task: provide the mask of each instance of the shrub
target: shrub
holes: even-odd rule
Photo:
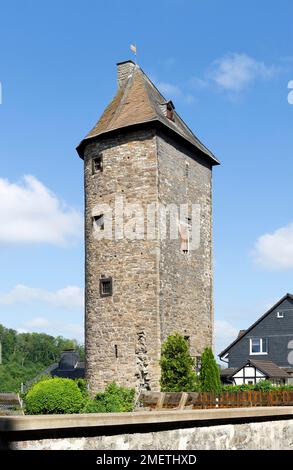
[[[177,333],[174,335],[169,336],[162,346],[162,354],[160,362],[161,368],[161,391],[170,392],[194,391],[197,387],[197,378],[194,370],[195,366],[195,360],[190,356],[188,344],[185,338]]]
[[[212,392],[219,393],[222,388],[220,378],[220,373],[219,368],[216,362],[211,348],[207,347],[203,352],[201,357],[200,382],[201,391],[206,392]]]
[[[135,389],[132,389],[119,386],[114,382],[107,386],[104,392],[99,392],[96,396],[94,400],[88,400],[85,405],[83,409],[83,413],[95,413],[118,412],[124,412],[133,411],[134,405]]]
[[[293,386],[288,384],[284,385],[276,385],[272,384],[269,380],[261,380],[256,384],[252,384],[230,385],[224,385],[223,387],[223,391],[229,391],[233,392],[251,390],[268,392],[266,391],[287,391],[285,390],[291,391],[293,390]]]
[[[82,378],[77,378],[79,379],[75,379],[75,383],[76,383],[82,395],[85,399],[89,397],[89,394],[86,380]]]
[[[274,387],[272,383],[268,380],[260,380],[259,382],[254,385],[254,390],[259,391],[270,391],[276,389],[278,389],[278,387]]]
[[[25,397],[26,413],[31,414],[53,414],[78,413],[82,408],[84,403],[84,399],[78,385],[73,380],[64,378],[47,378],[34,384],[28,392]]]

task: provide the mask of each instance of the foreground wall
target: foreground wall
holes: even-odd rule
[[[269,449],[274,450],[293,449],[293,407],[256,408],[200,410],[192,411],[187,410],[181,411],[145,412],[98,415],[46,416],[0,417],[0,448],[40,450],[156,450],[243,449]]]

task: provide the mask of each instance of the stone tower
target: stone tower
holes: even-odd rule
[[[185,336],[189,343],[192,356],[198,357],[205,346],[212,345],[213,329],[212,252],[212,189],[211,185],[212,167],[219,163],[212,153],[200,142],[177,114],[171,101],[167,101],[140,68],[131,61],[118,63],[118,91],[95,126],[79,145],[77,150],[84,163],[85,199],[85,224],[86,304],[85,319],[86,377],[93,392],[103,388],[113,380],[124,386],[135,386],[139,389],[159,390],[160,370],[159,362],[162,343],[168,335],[177,332]],[[162,236],[158,224],[154,226],[153,221],[160,218],[150,215],[149,208],[170,205],[177,207],[185,203],[197,205],[200,240],[196,249],[189,249],[189,217],[173,219],[179,237]],[[121,207],[132,203],[144,210],[136,211],[142,218],[142,231],[149,223],[151,235],[126,236],[129,225],[121,229]],[[129,222],[131,209],[122,219]]]

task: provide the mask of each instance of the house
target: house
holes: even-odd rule
[[[268,379],[275,383],[293,383],[293,295],[286,294],[254,323],[248,329],[240,331],[236,339],[225,349],[219,355],[220,359],[227,364],[227,368],[221,371],[221,378],[224,383],[245,384],[254,384],[263,379]]]
[[[38,374],[35,378],[26,383],[23,388],[23,391],[25,391],[35,382],[42,376],[47,375],[53,377],[57,377],[68,378],[73,379],[84,378],[85,374],[85,363],[80,361],[79,353],[73,349],[69,349],[62,352],[61,357],[59,363],[54,363],[49,366],[44,370]]]
[[[114,380],[120,385],[154,391],[160,389],[160,367],[159,362],[162,343],[171,334],[177,332],[187,337],[192,357],[198,358],[206,346],[212,346],[213,332],[212,209],[212,169],[220,161],[204,146],[177,113],[173,102],[165,98],[138,65],[130,61],[117,63],[117,93],[94,127],[79,144],[77,151],[83,162],[85,193],[85,320],[86,378],[92,392],[100,390]],[[158,207],[179,209],[182,204],[199,214],[196,222],[200,235],[196,249],[192,248],[187,232],[192,233],[192,213],[185,214],[176,225],[177,237],[159,235],[158,212],[149,216],[151,210]],[[140,211],[140,233],[129,231],[129,216]]]

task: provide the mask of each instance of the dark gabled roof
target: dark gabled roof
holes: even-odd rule
[[[238,334],[237,338],[225,349],[218,355],[220,358],[226,354],[231,348],[233,346],[245,335],[250,331],[259,323],[285,300],[289,298],[289,299],[293,300],[293,295],[288,293],[284,296],[275,304],[264,314],[254,323],[247,329],[243,335]],[[240,332],[245,330],[240,330]]]
[[[290,377],[290,375],[285,368],[281,368],[271,361],[269,360],[254,360],[249,359],[239,367],[235,368],[229,368],[223,369],[220,373],[221,377],[232,377],[243,368],[248,365],[252,365],[265,375],[266,377],[271,378],[286,378]]]
[[[223,377],[229,377],[233,376],[236,370],[236,368],[225,368],[227,369],[222,369],[220,372],[220,376]]]
[[[285,370],[281,368],[271,361],[267,360],[254,360],[249,359],[248,363],[254,366],[263,373],[269,378],[288,378],[289,374]]]
[[[132,72],[129,76],[125,85],[118,89],[117,93],[105,110],[95,126],[80,143],[77,148],[79,155],[83,158],[83,153],[84,145],[93,139],[119,129],[123,129],[135,125],[147,123],[159,123],[169,130],[178,135],[198,150],[200,150],[208,159],[212,165],[217,165],[219,162],[209,149],[205,147],[174,110],[172,120],[167,117],[165,111],[165,107],[168,102],[159,91],[138,65],[133,64]]]

